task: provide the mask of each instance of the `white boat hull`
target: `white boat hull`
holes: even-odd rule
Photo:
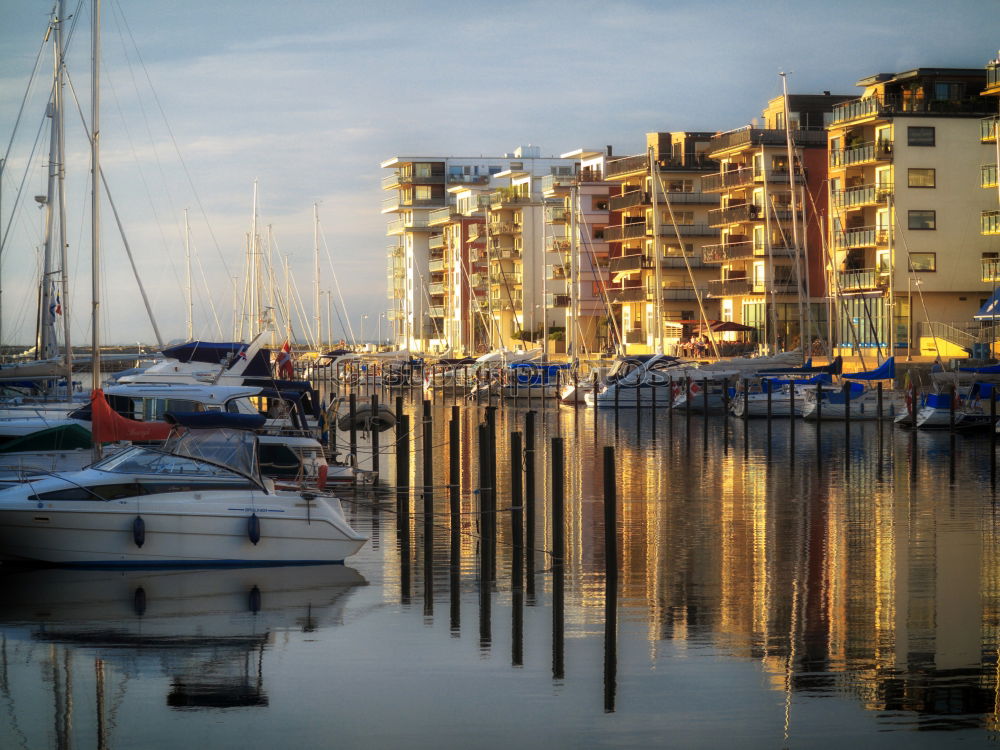
[[[31,490],[23,490],[17,499],[0,495],[0,552],[4,557],[58,564],[156,566],[201,565],[308,564],[342,562],[361,548],[367,538],[354,531],[344,522],[337,498],[317,498],[307,502],[303,495],[291,493],[264,494],[246,491],[226,493],[210,492],[214,499],[203,502],[199,493],[181,492],[156,495],[154,500],[144,501],[142,497],[110,501],[32,501],[24,498]],[[141,516],[146,530],[141,548],[137,543],[132,523]],[[260,539],[255,545],[250,538],[251,516],[255,514],[259,520]],[[2,494],[16,493],[24,488],[12,488]]]

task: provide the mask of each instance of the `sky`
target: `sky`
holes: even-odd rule
[[[234,336],[234,311],[239,305],[256,180],[258,232],[269,242],[278,286],[283,290],[285,257],[305,318],[313,317],[314,203],[319,215],[324,329],[331,318],[338,338],[349,324],[357,338],[384,337],[386,220],[381,214],[380,162],[394,155],[500,155],[520,145],[539,145],[543,156],[612,145],[616,156],[642,152],[645,132],[661,130],[723,131],[749,124],[781,89],[779,70],[788,72],[790,93],[856,93],[855,82],[871,74],[923,67],[980,67],[997,54],[997,0],[686,2],[639,0],[566,0],[485,2],[288,0],[279,3],[221,0],[146,2],[102,1],[101,165],[164,341],[186,337],[184,210],[188,210],[192,253],[195,338],[225,340]],[[32,343],[43,216],[33,197],[44,194],[48,137],[39,133],[52,76],[49,46],[26,98],[52,6],[50,0],[0,0],[0,158],[6,157],[0,193],[0,227],[10,226],[0,263],[0,343]],[[90,119],[90,0],[64,0],[72,32],[67,55],[67,232],[71,291],[66,306],[75,343],[91,336],[89,148],[72,91]],[[102,203],[101,340],[111,343],[156,343],[110,208]],[[338,311],[326,314],[327,292]]]

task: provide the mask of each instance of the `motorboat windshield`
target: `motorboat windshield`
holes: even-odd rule
[[[228,428],[216,428],[214,429],[190,429],[174,432],[164,445],[164,451],[178,456],[182,456],[220,466],[258,481],[256,438],[254,433],[244,430]]]
[[[219,465],[165,452],[161,449],[146,447],[133,447],[94,464],[91,468],[106,472],[119,474],[164,475],[189,478],[194,477],[232,479],[246,479],[238,473]]]

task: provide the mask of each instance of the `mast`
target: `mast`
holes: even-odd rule
[[[188,341],[193,341],[193,300],[191,270],[191,260],[189,239],[190,235],[188,216],[188,209],[184,208],[185,246],[186,286],[186,336]]]
[[[796,205],[799,198],[796,189],[796,175],[793,145],[790,126],[790,110],[787,87],[787,73],[781,72],[783,95],[784,120],[789,174],[789,184],[791,215],[797,288],[798,311],[800,330],[800,345],[804,354],[806,350],[805,342],[807,336],[803,306],[803,293],[806,286],[803,282],[803,276],[801,264],[801,248]],[[803,216],[806,210],[803,204]]]
[[[91,138],[91,186],[92,200],[91,204],[92,288],[92,317],[91,321],[92,335],[92,385],[96,388],[100,386],[101,361],[100,350],[100,276],[101,268],[100,245],[100,136],[99,109],[100,23],[100,0],[93,0],[92,37],[92,86],[91,97],[92,115]],[[95,440],[93,446],[95,458],[99,458],[101,454],[101,444]]]
[[[55,302],[53,290],[53,230],[54,208],[58,170],[59,121],[56,94],[58,84],[60,59],[58,45],[53,44],[53,92],[49,102],[47,114],[50,120],[50,141],[46,195],[44,199],[45,213],[43,261],[40,279],[40,288],[36,339],[35,346],[35,359],[49,359],[55,355]]]
[[[570,244],[569,248],[570,258],[570,318],[569,322],[572,328],[566,333],[570,334],[568,338],[571,343],[571,362],[579,361],[579,335],[578,314],[579,292],[578,287],[580,268],[579,270],[577,223],[578,185],[574,184],[571,189],[570,202]]]
[[[58,181],[60,261],[61,271],[60,281],[63,325],[64,359],[67,382],[67,400],[72,396],[72,367],[73,359],[69,316],[67,312],[68,296],[68,265],[66,231],[65,151],[65,130],[62,115],[63,65],[62,0],[57,0],[56,8],[55,41],[58,52],[58,61],[54,91],[54,98],[59,116],[58,141]]]
[[[771,354],[777,353],[777,313],[775,297],[775,283],[774,274],[775,270],[771,229],[771,216],[773,209],[770,199],[768,188],[768,171],[765,147],[762,141],[760,149],[763,191],[762,199],[765,222],[765,241],[767,261],[767,278],[768,284],[765,285],[765,309],[769,310],[770,328],[771,333],[769,343]],[[767,302],[768,292],[766,286],[770,285],[770,303]]]
[[[662,331],[663,327],[662,310],[663,289],[662,284],[662,269],[660,260],[659,241],[660,227],[658,203],[659,178],[654,147],[650,146],[648,150],[650,175],[650,186],[653,226],[653,257],[655,286],[654,299],[654,308],[655,326],[653,342],[654,352],[658,354],[663,354],[663,340]]]
[[[317,350],[322,349],[322,317],[320,305],[320,269],[319,234],[318,203],[313,203],[314,225],[314,303],[316,334],[316,344]]]

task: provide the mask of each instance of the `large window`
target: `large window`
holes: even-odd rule
[[[908,228],[911,230],[932,230],[936,229],[936,211],[932,210],[910,210],[908,213]]]
[[[910,126],[907,128],[908,136],[908,146],[935,146],[935,128],[924,126]]]
[[[915,272],[936,272],[936,253],[932,252],[914,252],[909,254],[909,262],[911,269]]]
[[[936,185],[936,170],[932,168],[908,168],[908,187],[915,188],[934,188]]]

